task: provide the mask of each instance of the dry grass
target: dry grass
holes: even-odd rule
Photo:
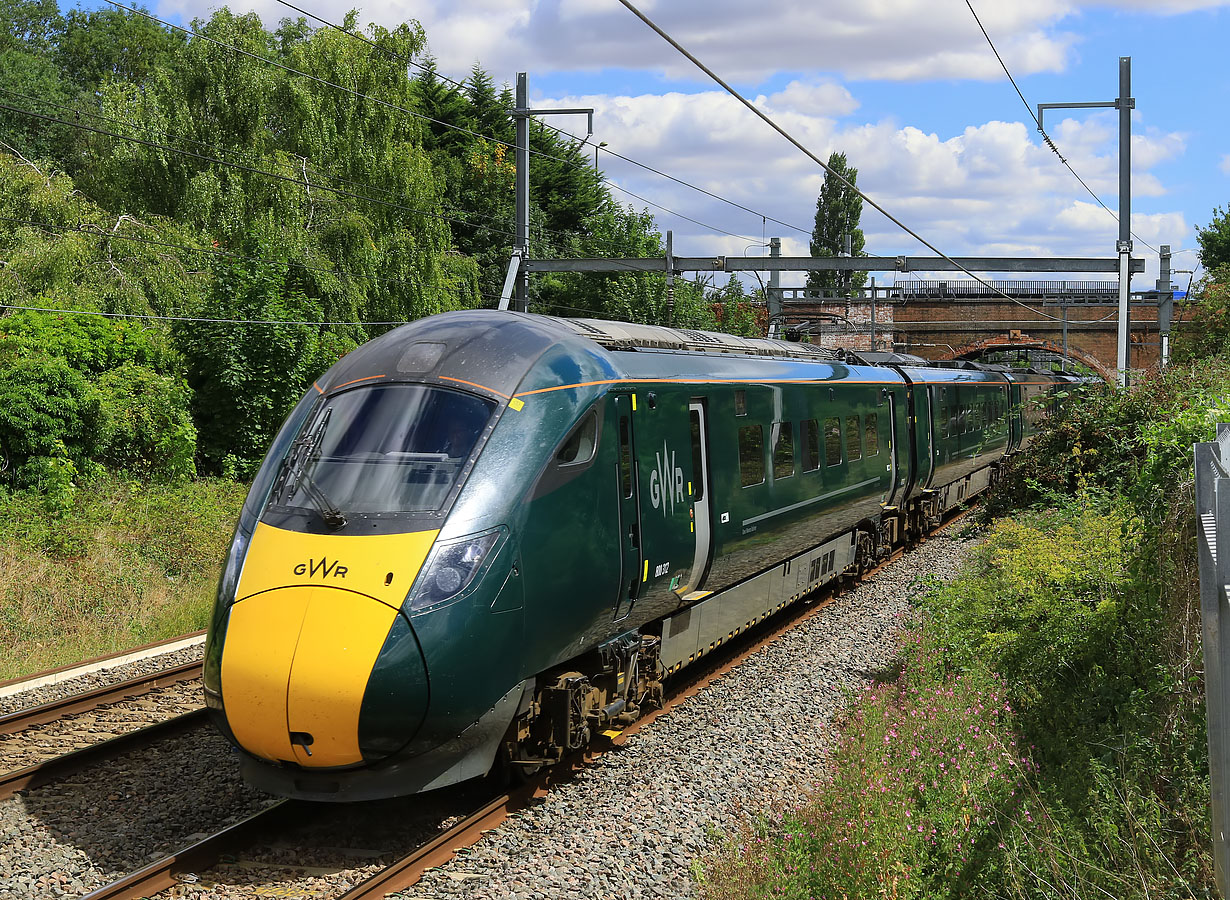
[[[57,521],[49,519],[37,498],[22,493],[0,497],[0,681],[199,629],[206,626],[220,566],[246,489],[232,482],[206,480],[175,485],[155,485],[105,477],[78,490],[72,510]]]

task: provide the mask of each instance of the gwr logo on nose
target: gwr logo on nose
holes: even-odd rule
[[[300,563],[294,567],[294,575],[307,575],[313,578],[323,578],[328,577],[345,578],[348,568],[336,560],[331,563],[324,556],[319,560],[311,559],[306,563]]]

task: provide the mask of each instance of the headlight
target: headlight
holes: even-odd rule
[[[419,574],[409,594],[409,609],[413,611],[436,605],[458,597],[472,584],[490,556],[493,549],[504,533],[503,527],[482,534],[445,543],[437,543]]]

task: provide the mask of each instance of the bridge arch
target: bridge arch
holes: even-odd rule
[[[990,353],[1004,351],[1037,349],[1049,351],[1060,357],[1074,360],[1094,371],[1105,381],[1113,384],[1116,380],[1116,374],[1095,357],[1069,345],[1066,355],[1063,347],[1051,341],[1021,333],[989,338],[956,348],[950,348],[950,352],[944,352],[937,358],[949,360],[975,360]]]

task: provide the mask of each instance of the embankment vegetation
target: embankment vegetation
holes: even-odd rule
[[[706,898],[1001,897],[1166,898],[1215,896],[1209,826],[1209,790],[1193,498],[1192,443],[1210,439],[1217,421],[1230,421],[1230,359],[1216,331],[1204,326],[1179,348],[1181,363],[1126,390],[1096,390],[1051,423],[1029,452],[1016,458],[994,500],[987,539],[962,577],[951,585],[919,584],[916,624],[903,645],[901,675],[853,697],[827,781],[814,787],[799,808],[748,823],[699,872]],[[1212,317],[1226,335],[1224,310],[1187,310],[1187,321]]]

